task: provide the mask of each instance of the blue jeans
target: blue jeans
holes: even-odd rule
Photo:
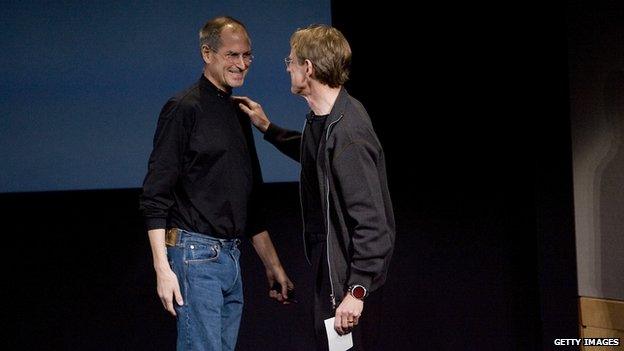
[[[174,303],[177,315],[177,350],[203,350],[218,351],[235,349],[243,306],[242,284],[239,263],[240,252],[238,248],[240,240],[236,239],[218,239],[202,234],[179,230],[178,242],[175,246],[167,248],[169,264],[177,276],[184,302],[183,307]]]

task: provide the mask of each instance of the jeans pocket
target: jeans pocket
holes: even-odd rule
[[[186,262],[190,264],[195,263],[199,263],[215,261],[219,258],[221,247],[218,243],[203,243],[189,242],[186,246]]]
[[[233,251],[232,252],[234,256],[234,258],[238,261],[240,258],[241,254],[240,249],[236,248],[235,248],[231,250]]]

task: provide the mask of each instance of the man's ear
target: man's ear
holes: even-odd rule
[[[306,59],[304,62],[305,66],[306,66],[305,70],[306,76],[311,77],[313,77],[314,73],[314,67],[312,63],[309,59]]]
[[[212,52],[207,45],[202,45],[200,50],[201,52],[202,57],[205,63],[208,64],[211,62],[213,52],[212,54]]]

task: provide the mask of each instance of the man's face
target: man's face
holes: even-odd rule
[[[202,53],[206,66],[205,74],[210,81],[221,90],[228,91],[232,88],[243,86],[245,76],[251,63],[251,50],[248,38],[246,32],[239,28],[225,27],[221,33],[221,47],[215,52],[212,48],[202,47]]]
[[[292,48],[288,58],[289,62],[286,66],[291,78],[291,93],[301,95],[306,91],[307,85],[306,68],[306,64],[299,64],[293,49]]]

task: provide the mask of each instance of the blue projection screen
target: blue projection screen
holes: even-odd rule
[[[198,46],[198,31],[208,19],[220,15],[230,15],[245,23],[250,34],[255,58],[244,86],[235,90],[235,95],[246,95],[260,102],[271,119],[280,125],[293,129],[300,129],[308,109],[304,99],[290,94],[290,80],[282,59],[289,54],[289,39],[292,32],[313,23],[331,23],[330,0],[276,1],[231,0],[226,2],[216,1],[191,1],[177,2],[153,1],[129,2],[125,1],[3,2],[0,26],[1,57],[0,102],[0,192],[128,188],[140,187],[145,173],[159,111],[168,98],[192,84],[200,77],[203,65]],[[297,181],[298,165],[278,152],[254,130],[265,182]]]

